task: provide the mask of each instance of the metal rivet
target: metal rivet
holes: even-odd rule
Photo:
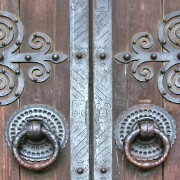
[[[172,27],[169,27],[169,30],[172,30]]]
[[[179,46],[180,44],[179,42],[176,42],[176,45]]]
[[[19,75],[20,73],[19,69],[18,71],[17,69],[15,72],[16,75]]]
[[[50,44],[50,41],[45,42],[48,44]]]
[[[101,53],[100,55],[100,59],[102,59],[102,60],[106,58],[106,54],[105,53]]]
[[[180,53],[179,54],[178,52],[177,57],[180,61]]]
[[[13,20],[17,23],[18,21],[18,19]]]
[[[166,43],[166,41],[164,40],[161,42],[164,46]]]
[[[132,70],[132,73],[135,74],[137,72],[134,70]]]
[[[148,37],[149,35],[150,34],[145,34],[145,37]]]
[[[76,58],[78,59],[82,59],[83,55],[82,57],[82,53],[78,53],[77,55],[76,53]]]
[[[35,37],[37,37],[37,34],[35,33],[32,35]]]
[[[6,45],[5,41],[4,43],[3,41],[2,46],[5,47]]]
[[[2,72],[4,74],[7,72],[3,69]]]
[[[55,61],[59,59],[59,55],[57,54],[53,54],[52,59]]]
[[[134,42],[133,40],[133,44],[136,44],[135,40]]]
[[[83,168],[79,168],[75,171],[79,174],[82,174],[84,172]]]
[[[170,84],[168,84],[168,88],[171,88],[173,86]]]
[[[3,61],[4,59],[4,57],[1,53],[0,55],[0,61]]]
[[[161,72],[162,75],[163,73],[164,75],[165,71],[163,68],[160,72]]]
[[[35,82],[37,82],[37,79],[35,78],[32,80]]]
[[[19,93],[15,93],[15,96],[19,96]]]
[[[151,54],[151,59],[153,59],[153,60],[157,58],[157,55],[155,54]]]
[[[49,74],[50,72],[50,70],[45,71]]]
[[[166,95],[166,92],[163,92],[163,95]]]
[[[16,45],[20,46],[19,45],[21,44],[19,40],[17,40],[16,43]]]
[[[12,26],[9,26],[9,29],[12,30]]]
[[[145,81],[149,81],[149,78],[145,78]]]
[[[163,22],[166,23],[168,21],[165,19],[163,19]]]
[[[26,55],[25,58],[28,62],[29,61],[31,60],[31,55]]]
[[[123,58],[125,59],[123,60],[130,60],[131,57],[130,54],[124,54]]]
[[[179,69],[175,69],[175,72],[179,72]]]
[[[9,89],[13,89],[15,87],[13,86],[9,86]]]
[[[102,173],[106,173],[107,171],[107,169],[105,168],[101,168],[100,172]]]

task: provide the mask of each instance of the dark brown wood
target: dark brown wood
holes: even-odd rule
[[[11,151],[10,150],[7,146],[5,141],[4,130],[9,117],[17,108],[18,110],[18,101],[16,101],[16,102],[7,106],[1,107],[0,108],[0,118],[1,122],[0,129],[0,169],[0,179],[4,180],[8,180],[12,179],[17,180],[19,179],[19,166],[15,161]],[[0,0],[0,10],[3,11],[8,11],[17,15],[18,17],[19,13],[19,1],[17,0],[12,1],[10,0],[5,0],[7,1]]]
[[[133,2],[129,0],[126,1],[122,0],[113,0],[113,55],[123,51],[131,51],[131,39],[135,34],[144,31],[151,33],[157,40],[157,26],[162,15],[162,6],[161,1],[154,0],[150,1],[138,0],[134,0]],[[136,104],[145,103],[150,103],[162,106],[162,99],[158,92],[155,78],[148,83],[144,83],[138,82],[134,77],[133,79],[131,71],[131,67],[129,64],[126,69],[125,66],[126,65],[118,63],[114,61],[113,73],[114,79],[113,89],[114,95],[114,109],[113,120],[115,121],[119,115],[127,108],[132,106]],[[128,163],[124,156],[118,149],[114,144],[113,151],[113,179],[116,180],[123,179],[129,180],[136,179],[140,180],[141,179],[162,179],[162,166],[160,166],[151,170],[147,171],[140,170]],[[160,65],[154,63],[155,75],[158,71]],[[161,50],[161,49],[157,42],[154,51]]]
[[[180,136],[179,132],[180,128],[180,106],[179,104],[175,104],[165,101],[164,102],[164,108],[172,115],[175,120],[176,125],[177,129],[177,135],[175,144],[172,149],[169,156],[164,165],[164,180],[179,180],[180,174],[179,166],[180,160],[180,155],[179,151],[180,143]],[[170,0],[164,0],[164,15],[177,10],[180,10],[180,5],[179,0],[174,0],[168,1]]]
[[[32,0],[26,1],[27,0],[22,0],[20,6],[20,17],[24,25],[26,31],[24,40],[24,44],[22,44],[21,52],[29,52],[31,51],[28,45],[28,39],[30,35],[34,32],[41,32],[45,33],[50,37],[52,41],[53,51],[57,50],[67,54],[68,56],[69,42],[69,36],[68,5],[68,1],[59,2],[52,0],[44,0],[36,1]],[[66,120],[69,120],[69,70],[68,68],[69,64],[67,60],[61,64],[55,65],[51,64],[52,70],[50,78],[45,82],[36,84],[29,79],[26,72],[31,65],[26,64],[21,66],[22,70],[23,70],[26,77],[25,82],[25,89],[20,101],[21,106],[29,104],[44,104],[49,105],[54,107],[62,113],[66,118]],[[67,146],[62,152],[54,165],[46,170],[39,173],[35,173],[21,168],[21,179],[24,180],[42,179],[46,180],[51,179],[55,180],[58,179],[68,180],[70,175],[69,170],[69,163],[70,159],[69,154],[69,146]]]

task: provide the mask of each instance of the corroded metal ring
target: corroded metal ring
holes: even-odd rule
[[[159,165],[166,160],[167,157],[170,151],[170,147],[171,147],[169,139],[166,135],[159,130],[155,128],[154,131],[155,135],[156,135],[162,140],[164,147],[164,151],[163,155],[159,158],[155,160],[151,160],[141,161],[134,158],[133,157],[131,154],[130,149],[131,151],[131,145],[133,141],[140,133],[140,128],[137,129],[133,131],[128,135],[126,137],[124,141],[124,152],[127,160],[132,164],[142,169],[149,169],[155,167]]]
[[[12,144],[12,149],[14,157],[19,164],[24,167],[30,170],[37,171],[43,170],[44,169],[54,163],[58,156],[60,148],[59,141],[57,139],[56,135],[55,135],[50,131],[46,129],[43,127],[41,127],[41,131],[44,136],[51,141],[51,142],[53,146],[54,150],[52,155],[48,160],[39,162],[29,162],[21,158],[18,148],[23,137],[27,135],[27,129],[26,129],[22,131],[16,136],[15,137]]]

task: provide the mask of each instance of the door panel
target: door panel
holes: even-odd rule
[[[163,108],[171,114],[176,121],[177,131],[180,127],[179,118],[179,105],[171,103],[164,99],[160,94],[157,87],[157,75],[163,63],[148,63],[154,70],[155,77],[147,82],[140,82],[135,79],[132,74],[131,69],[132,64],[126,65],[115,60],[114,56],[121,52],[132,52],[131,45],[131,40],[134,35],[140,32],[149,32],[155,39],[153,52],[164,52],[157,38],[157,28],[159,23],[165,15],[180,8],[178,0],[153,0],[149,1],[141,0],[134,0],[133,2],[129,0],[73,0],[67,1],[59,0],[38,0],[40,1],[27,0],[14,1],[8,0],[0,0],[0,7],[2,11],[8,11],[17,15],[24,25],[24,39],[20,49],[17,52],[23,53],[34,52],[29,46],[28,41],[31,34],[37,32],[42,32],[47,34],[52,40],[52,44],[51,53],[57,51],[64,53],[68,56],[67,60],[59,64],[50,64],[52,68],[50,78],[46,81],[42,83],[36,83],[30,80],[27,73],[29,68],[33,66],[31,63],[22,63],[18,65],[24,74],[25,80],[24,90],[20,98],[11,104],[0,107],[0,115],[1,119],[0,134],[1,145],[0,150],[0,169],[1,179],[5,180],[14,179],[30,180],[37,179],[86,180],[92,179],[96,180],[124,180],[145,179],[152,180],[156,179],[173,180],[179,179],[179,163],[180,159],[178,141],[179,135],[177,134],[177,140],[164,164],[150,170],[145,171],[137,168],[130,164],[125,158],[124,154],[118,149],[113,136],[115,122],[120,114],[128,108],[138,104],[154,104]],[[69,128],[69,137],[67,145],[62,151],[55,164],[46,170],[37,173],[25,169],[16,163],[11,152],[5,142],[4,131],[8,119],[13,112],[22,107],[31,104],[43,104],[51,106],[57,109],[65,118]],[[80,59],[79,52],[82,56]]]

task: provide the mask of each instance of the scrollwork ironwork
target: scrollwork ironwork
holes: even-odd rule
[[[176,11],[171,13],[164,17],[164,18],[160,24],[158,30],[158,37],[159,41],[162,46],[166,51],[164,52],[151,52],[154,44],[154,40],[151,34],[146,32],[142,32],[136,35],[132,39],[132,48],[134,51],[134,53],[124,52],[120,53],[115,56],[115,59],[123,63],[128,63],[133,62],[132,67],[132,73],[135,78],[139,81],[145,82],[149,81],[153,78],[154,74],[154,69],[148,62],[161,62],[162,66],[158,74],[157,80],[157,84],[159,91],[164,98],[171,102],[175,103],[180,104],[180,11]]]
[[[68,58],[65,54],[59,52],[55,52],[47,54],[51,47],[51,41],[49,37],[45,34],[38,32],[32,34],[29,38],[29,46],[36,52],[30,53],[14,53],[21,45],[23,40],[24,30],[23,26],[20,20],[14,15],[8,12],[1,11],[0,14],[0,105],[6,105],[15,101],[21,95],[24,88],[24,77],[22,71],[18,67],[16,63],[33,63],[33,66],[28,70],[28,74],[30,79],[35,82],[42,82],[48,79],[50,75],[51,70],[51,66],[49,64],[50,61],[54,63],[58,63],[62,62]]]

